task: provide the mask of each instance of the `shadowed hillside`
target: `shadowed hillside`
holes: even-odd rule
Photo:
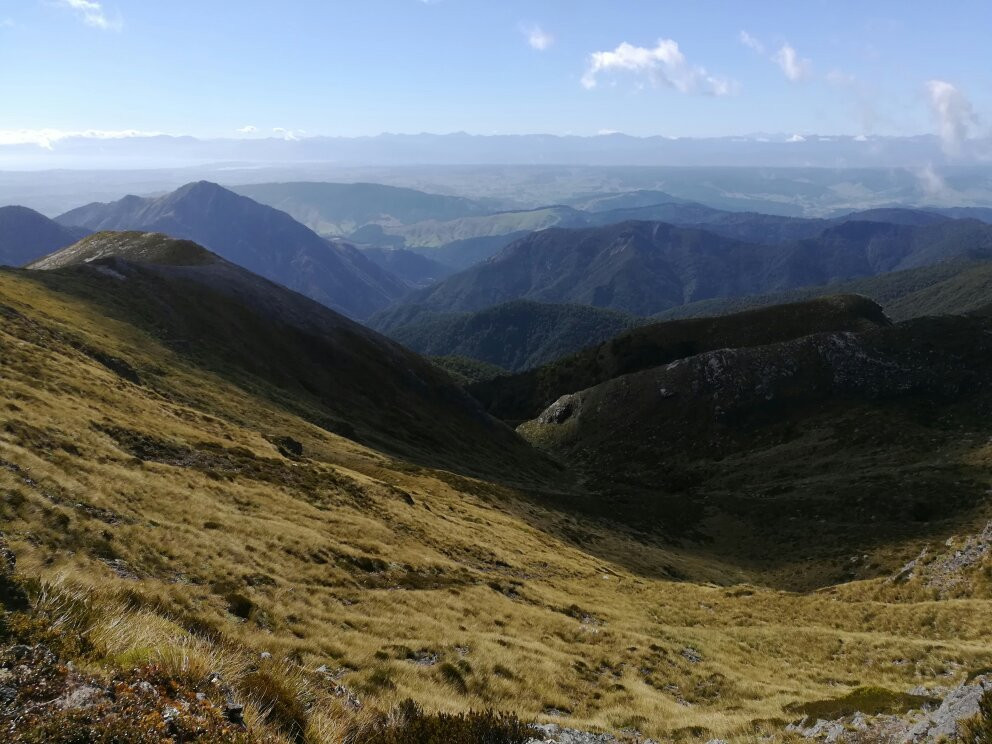
[[[87,234],[88,230],[81,228],[63,226],[28,208],[15,206],[0,207],[0,266],[19,267],[47,254],[72,244]]]
[[[880,308],[865,298],[854,296],[838,296],[809,302],[774,307],[721,317],[661,323],[637,327],[601,344],[516,375],[499,377],[472,385],[469,390],[493,416],[516,423],[533,418],[561,396],[588,388],[617,377],[720,348],[743,348],[768,344],[826,331],[856,331],[889,324]]]
[[[709,300],[692,303],[659,313],[653,317],[659,321],[727,314],[757,307],[765,307],[838,293],[857,293],[872,299],[881,305],[889,316],[896,320],[903,320],[926,315],[967,313],[984,305],[992,295],[992,262],[961,259],[918,268],[892,272],[873,277],[764,295]]]
[[[975,260],[992,257],[992,225],[972,220],[945,220],[921,226],[852,221],[830,227],[814,238],[775,245],[744,243],[709,232],[653,222],[630,222],[599,228],[542,230],[513,243],[492,259],[405,298],[402,306],[419,306],[430,312],[471,312],[519,298],[554,303],[578,303],[648,315],[701,300],[749,296],[927,266],[955,259]]]
[[[762,566],[781,581],[800,588],[859,575],[842,557],[853,550],[867,554],[887,543],[950,528],[987,511],[986,494],[990,483],[987,417],[992,410],[992,328],[986,318],[948,317],[922,319],[850,333],[823,333],[771,345],[711,351],[613,379],[561,398],[518,430],[580,472],[600,499],[589,506],[647,530],[706,535],[717,553]]]
[[[388,310],[375,317],[375,326],[400,343],[422,354],[434,356],[464,356],[514,371],[534,367],[612,337],[640,321],[625,313],[578,305],[555,305],[520,300],[472,313],[421,313],[415,308],[400,307],[394,315]],[[412,322],[403,322],[412,315]]]

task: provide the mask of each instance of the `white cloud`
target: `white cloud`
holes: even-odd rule
[[[300,137],[306,134],[305,130],[294,130],[281,127],[273,127],[272,132],[276,135],[287,141],[298,141]]]
[[[743,44],[759,54],[764,55],[765,53],[765,46],[760,40],[750,34],[745,30],[741,30],[739,34],[739,41]]]
[[[948,190],[946,184],[942,178],[935,170],[930,163],[924,168],[919,170],[916,175],[921,187],[926,194],[931,197],[941,196]]]
[[[944,144],[945,149],[951,152],[956,151],[969,134],[972,125],[977,124],[978,118],[970,101],[957,87],[946,81],[934,79],[927,82],[926,87],[932,114],[937,125],[938,132]]]
[[[794,134],[785,141],[791,143],[799,143],[806,142],[806,137],[803,136],[797,133],[798,134]]]
[[[249,134],[254,133],[258,130],[256,126],[250,124],[237,129],[236,132],[242,134]]]
[[[596,88],[600,73],[623,71],[645,76],[654,84],[673,88],[683,93],[699,93],[719,96],[733,93],[735,83],[727,79],[710,75],[703,67],[690,65],[674,40],[670,39],[660,39],[654,48],[640,47],[624,42],[611,51],[598,51],[591,54],[588,67],[581,80],[582,85],[588,89]]]
[[[14,28],[16,25],[15,21],[11,18],[8,17],[0,19],[0,28]]]
[[[94,0],[57,0],[58,5],[75,11],[81,18],[86,25],[100,29],[117,31],[121,30],[123,23],[119,17],[113,20],[108,17],[101,3]]]
[[[522,31],[526,37],[531,48],[540,51],[544,51],[551,47],[555,41],[554,36],[546,32],[539,25],[532,25],[534,26],[522,27]]]
[[[622,133],[618,130],[612,129],[600,129],[597,133],[598,136],[608,136]]]
[[[809,59],[801,58],[795,48],[787,43],[782,45],[778,51],[774,56],[773,59],[780,67],[788,80],[795,82],[802,80],[810,74],[812,64]]]
[[[97,130],[86,130],[72,131],[52,129],[22,129],[20,130],[0,130],[0,145],[34,145],[51,151],[59,141],[74,138],[97,139],[118,139],[161,136],[162,132],[151,132],[135,130],[121,130],[117,131]]]

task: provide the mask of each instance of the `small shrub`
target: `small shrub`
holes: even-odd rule
[[[5,613],[0,621],[0,639],[9,642],[31,645],[43,644],[57,654],[69,658],[81,656],[90,650],[90,645],[84,633],[93,622],[93,610],[86,596],[59,585],[33,581],[16,581],[17,593],[16,597],[25,610]]]
[[[372,670],[360,688],[367,694],[376,694],[386,690],[395,689],[396,686],[392,676],[392,672],[387,666],[379,666]]]
[[[427,714],[412,700],[402,702],[390,715],[379,714],[366,721],[354,725],[343,739],[350,744],[469,744],[523,744],[531,738],[533,732],[513,715],[491,711],[454,714],[439,713]]]
[[[309,712],[314,702],[314,697],[301,671],[295,666],[288,663],[269,662],[250,672],[245,676],[241,684],[244,691],[266,715],[267,720],[296,740],[301,740],[306,729]]]
[[[444,662],[438,668],[443,679],[460,693],[465,695],[468,691],[468,687],[464,677],[461,671],[458,667],[448,662]]]
[[[238,592],[231,592],[224,597],[228,604],[228,610],[232,615],[245,620],[249,619],[255,609],[255,603],[245,595]]]

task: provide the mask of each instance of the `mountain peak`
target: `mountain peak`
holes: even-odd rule
[[[355,318],[367,317],[399,298],[407,289],[405,284],[358,253],[328,242],[284,212],[235,193],[209,181],[191,182],[166,195],[136,201],[86,205],[61,216],[58,222],[94,230],[136,230],[192,240],[224,259],[263,277],[300,292],[325,305]]]
[[[244,198],[214,182],[203,180],[187,183],[164,198],[172,204],[183,202],[191,202],[199,205],[210,204],[219,199],[224,199],[233,203],[244,200]]]

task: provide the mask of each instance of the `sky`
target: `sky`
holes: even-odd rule
[[[590,135],[617,131],[639,136],[705,137],[765,133],[876,135],[940,134],[947,140],[990,135],[992,118],[992,1],[862,0],[545,0],[0,0],[0,144],[85,132],[107,137],[132,132],[219,137],[361,136],[390,132],[540,133]]]

